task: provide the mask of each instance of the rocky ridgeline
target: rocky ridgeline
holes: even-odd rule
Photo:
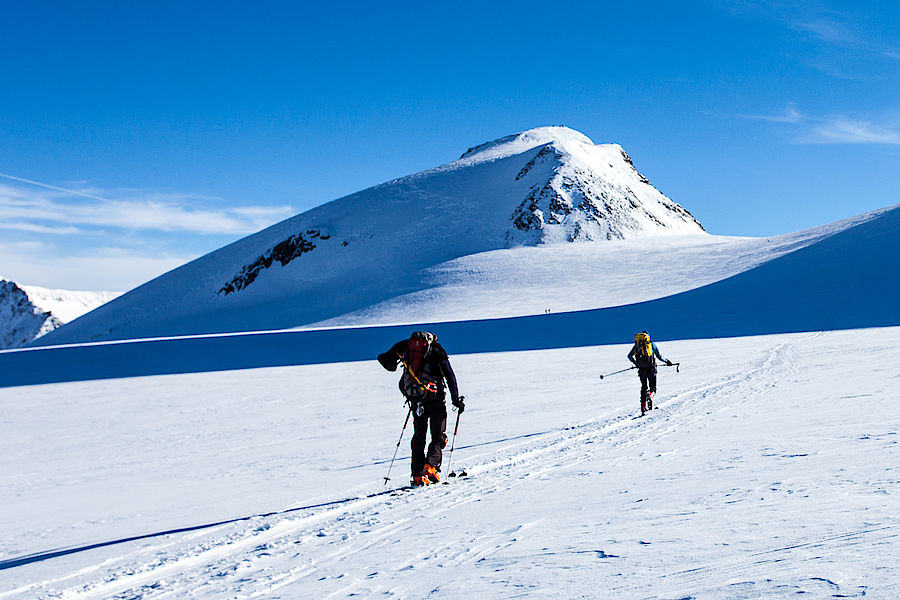
[[[21,347],[35,339],[63,325],[62,321],[51,313],[40,308],[34,304],[28,294],[16,282],[0,279],[0,349],[9,349]]]

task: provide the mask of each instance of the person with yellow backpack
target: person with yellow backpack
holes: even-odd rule
[[[671,360],[662,357],[657,345],[651,339],[647,330],[635,335],[635,342],[628,355],[628,360],[638,369],[638,373],[641,383],[640,399],[642,416],[648,411],[653,409],[652,398],[656,391],[657,377],[657,358],[668,366],[674,366]]]

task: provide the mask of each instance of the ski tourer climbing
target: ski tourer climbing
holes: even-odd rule
[[[379,362],[387,371],[396,371],[399,364],[403,364],[403,372],[399,384],[400,390],[406,398],[413,420],[413,428],[411,470],[413,486],[427,485],[439,482],[443,451],[449,439],[446,434],[447,414],[444,382],[449,390],[453,406],[461,413],[465,410],[464,397],[459,395],[457,381],[446,352],[433,333],[417,331],[407,340],[402,340],[393,345],[390,350],[377,356]],[[430,430],[431,439],[426,451],[426,437]]]
[[[642,415],[653,408],[652,397],[656,393],[657,379],[657,358],[668,366],[672,366],[673,362],[662,357],[657,345],[652,341],[647,330],[635,335],[634,345],[628,354],[628,360],[637,367],[641,383],[640,402]]]

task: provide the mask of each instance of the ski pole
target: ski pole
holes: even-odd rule
[[[390,480],[389,476],[392,468],[393,463],[395,459],[401,443],[403,435],[407,426],[410,416],[412,412],[411,404],[407,413],[401,433],[399,438],[392,458],[390,462],[389,469],[387,474],[384,478],[386,487]]]
[[[450,471],[450,465],[452,461],[452,456],[454,449],[455,445],[455,441],[457,434],[461,411],[458,411],[452,440],[450,452],[448,458],[447,469],[451,473],[447,476],[454,476],[452,471]],[[447,480],[443,484],[448,484]],[[464,397],[459,398],[462,400]]]
[[[632,367],[625,369],[620,370],[606,375],[601,374],[599,379],[603,379],[606,377],[617,374],[632,370],[637,368],[637,366],[632,366]]]
[[[680,371],[680,363],[673,363],[670,365],[661,365],[664,366],[675,366],[676,368],[676,373],[679,373]]]

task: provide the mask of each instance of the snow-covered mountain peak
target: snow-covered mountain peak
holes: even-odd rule
[[[478,145],[467,150],[460,158],[458,162],[465,164],[474,164],[480,162],[495,160],[522,153],[534,148],[548,144],[561,148],[575,147],[579,145],[586,146],[595,146],[594,142],[587,136],[573,129],[563,126],[546,126],[532,129]]]
[[[589,137],[566,127],[540,127],[474,147],[456,161],[369,188],[304,212],[172,271],[41,340],[38,344],[92,340],[297,327],[333,318],[421,289],[425,270],[461,257],[522,246],[601,241],[673,234],[704,234],[703,229],[688,211],[659,192],[634,168],[629,157],[618,144],[594,144]]]
[[[587,136],[566,127],[542,127],[504,138],[471,149],[457,162],[465,165],[526,155],[531,149],[540,148],[516,175],[516,181],[529,185],[526,194],[511,216],[511,226],[505,237],[508,246],[565,242],[622,239],[650,235],[677,233],[703,233],[703,227],[688,211],[661,193],[635,168],[629,156],[619,144],[595,144]]]

